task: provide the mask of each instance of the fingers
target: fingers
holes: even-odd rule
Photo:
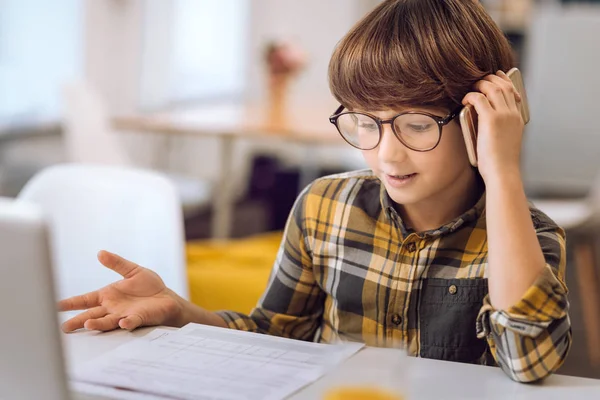
[[[61,328],[66,333],[71,332],[75,330],[83,328],[85,323],[89,320],[105,317],[107,313],[106,309],[103,307],[94,307],[80,314],[75,317],[68,320],[64,323]]]
[[[89,330],[93,330],[106,331],[113,330],[119,327],[118,323],[121,318],[115,314],[110,314],[97,319],[89,319],[84,323],[84,327]]]
[[[58,306],[59,311],[64,311],[83,310],[99,306],[100,304],[100,297],[98,291],[94,291],[83,295],[76,296],[59,301]]]
[[[463,105],[472,105],[475,109],[476,113],[481,116],[489,113],[494,111],[494,110],[487,97],[483,93],[477,92],[469,92],[463,99]]]
[[[482,93],[486,96],[494,110],[500,110],[505,109],[509,107],[504,91],[503,87],[494,82],[490,81],[487,77],[482,80],[478,81],[474,86],[475,90]]]
[[[512,82],[508,76],[501,71],[498,71],[496,75],[489,75],[484,78],[484,81],[490,82],[500,88],[505,99],[506,103],[510,109],[514,110],[518,110],[517,103],[517,97],[518,93],[515,88]]]
[[[139,314],[135,314],[122,318],[115,314],[108,314],[104,307],[94,307],[65,322],[61,327],[64,333],[68,333],[85,327],[86,329],[91,330],[107,331],[119,328],[130,330],[133,330],[143,325],[143,319]]]
[[[521,103],[522,99],[521,94],[519,93],[514,84],[508,75],[502,71],[498,71],[497,76],[504,80],[505,81],[510,84],[510,85],[513,89],[516,101]]]
[[[143,320],[141,316],[137,314],[133,314],[125,318],[120,319],[118,323],[119,327],[123,329],[130,330],[130,331],[142,326],[143,322]]]
[[[141,269],[138,265],[124,259],[114,254],[102,250],[98,255],[98,260],[106,267],[120,274],[125,278],[133,276]],[[86,294],[64,299],[58,302],[58,307],[59,311],[63,311],[82,310],[100,306],[100,298],[99,291],[94,291]]]
[[[103,250],[98,253],[98,260],[106,267],[118,273],[125,278],[129,278],[136,274],[140,269],[138,265],[119,256],[115,254]]]
[[[521,101],[521,97],[509,77],[502,71],[498,71],[495,75],[493,74],[488,75],[481,80],[475,83],[474,88],[479,92],[485,95],[493,109],[499,111],[505,109],[509,109],[513,111],[519,111],[519,107],[518,103]]]

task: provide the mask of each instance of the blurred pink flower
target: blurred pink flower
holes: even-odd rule
[[[265,57],[267,65],[271,74],[288,74],[290,75],[295,74],[301,70],[307,63],[307,56],[303,49],[293,43],[285,41],[279,42],[275,41],[268,44],[265,54]]]

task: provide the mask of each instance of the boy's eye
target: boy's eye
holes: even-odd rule
[[[431,124],[409,124],[408,127],[411,131],[418,132],[426,132],[432,129],[433,125]]]
[[[377,130],[378,128],[376,123],[370,122],[364,122],[360,121],[358,125],[361,129],[372,130]]]

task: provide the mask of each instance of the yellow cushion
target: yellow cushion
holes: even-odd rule
[[[226,309],[245,313],[249,313],[265,290],[270,272],[274,263],[282,236],[281,231],[253,236],[249,238],[224,241],[210,240],[192,241],[188,242],[186,247],[190,296],[193,303],[212,311]]]

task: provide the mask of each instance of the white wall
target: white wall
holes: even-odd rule
[[[87,80],[99,91],[112,115],[126,114],[137,111],[141,105],[152,108],[161,104],[168,85],[166,63],[160,62],[162,57],[168,57],[169,51],[173,7],[171,1],[137,0],[84,0],[83,15],[83,78]],[[307,68],[299,75],[291,97],[291,104],[308,102],[321,104],[326,113],[333,111],[336,105],[330,95],[327,82],[327,65],[335,44],[343,35],[378,0],[307,0],[302,2],[291,0],[251,0],[251,17],[248,35],[248,63],[246,96],[250,99],[262,99],[265,93],[263,51],[268,39],[289,38],[297,41],[307,52],[310,59]],[[165,154],[174,170],[212,179],[218,175],[218,144],[216,140],[176,139],[171,143],[174,150],[171,154]],[[242,188],[252,151],[266,150],[283,155],[291,165],[306,162],[306,148],[264,143],[240,143],[235,152],[236,179]],[[140,133],[123,135],[124,143],[135,161],[141,166],[151,166],[166,147],[164,138]],[[332,166],[346,163],[350,169],[364,166],[359,153],[349,148],[335,149],[328,148],[311,152],[313,162]],[[44,149],[52,152],[56,145],[47,148],[44,143]],[[142,68],[142,65],[153,65],[153,69]],[[154,85],[141,85],[149,80]]]
[[[600,108],[600,75],[597,70],[600,63],[599,41],[600,33],[600,5],[562,8],[541,8],[535,14],[529,38],[527,68],[525,72],[525,82],[528,92],[531,111],[531,122],[525,131],[524,172],[527,186],[533,191],[537,188],[543,190],[549,188],[563,192],[581,192],[586,190],[600,171],[600,126],[598,119]]]
[[[308,104],[324,109],[328,116],[338,105],[331,95],[328,84],[327,72],[330,58],[335,46],[348,30],[378,1],[368,0],[307,0],[301,1],[283,0],[252,0],[252,8],[248,70],[248,97],[253,100],[265,100],[267,86],[263,55],[266,44],[273,39],[288,39],[296,43],[306,51],[308,58],[307,66],[298,76],[292,88],[290,99],[290,109]],[[330,147],[309,149],[274,145],[268,146],[264,144],[254,145],[254,151],[269,149],[274,152],[283,153],[290,164],[306,163],[309,153],[311,162],[319,166],[336,167],[342,166],[348,169],[363,168],[364,162],[359,152],[349,147]]]
[[[264,99],[266,86],[263,54],[265,46],[270,40],[284,38],[294,40],[307,52],[309,59],[307,67],[299,76],[292,89],[291,104],[317,104],[329,113],[338,106],[330,95],[327,79],[327,69],[330,57],[335,45],[357,20],[378,1],[370,0],[308,0],[300,2],[289,0],[252,0],[247,53],[248,65],[246,98],[258,101]],[[155,88],[142,93],[144,103],[151,106],[159,104],[167,83],[158,78],[165,75],[160,63],[154,63],[158,66],[153,70],[146,68],[153,59],[169,52],[165,47],[166,39],[158,41],[160,34],[168,37],[168,24],[156,27],[147,25],[160,23],[161,19],[167,21],[172,10],[166,3],[142,3],[146,20],[143,34],[157,38],[145,44],[142,58],[145,65],[142,79],[159,80],[153,85],[143,86]],[[207,139],[177,138],[172,143],[175,151],[170,155],[170,164],[175,170],[209,178],[217,177],[219,161],[218,141]],[[306,160],[306,148],[262,142],[264,143],[239,143],[235,152],[234,162],[235,178],[241,187],[247,173],[252,152],[267,151],[283,155],[290,164],[300,164]],[[323,148],[312,152],[314,162],[320,165],[335,166],[345,164],[349,168],[362,168],[364,164],[359,153],[351,148]],[[137,148],[136,143],[148,142],[147,137],[128,140],[131,148]],[[135,12],[129,11],[135,17]]]
[[[141,66],[144,0],[129,0],[125,1],[113,0],[85,0],[85,48],[84,53],[85,77],[100,93],[106,101],[108,111],[113,114],[121,114],[135,111],[139,103],[139,87]]]
[[[157,1],[151,2],[145,1],[142,12],[143,16],[141,42],[139,46],[140,56],[139,97],[138,108],[155,109],[163,106],[169,89],[170,78],[169,63],[165,61],[171,57],[173,50],[171,45],[173,32],[171,24],[164,21],[172,21],[174,14],[174,6],[172,1]]]
[[[103,96],[110,102],[112,113],[122,113],[134,109],[139,103],[141,95],[152,98],[153,92],[140,92],[140,81],[158,79],[164,64],[156,62],[158,58],[168,56],[170,52],[168,47],[173,7],[167,2],[153,2],[149,0],[131,0],[125,1],[111,0],[99,1],[87,0],[85,10],[85,76],[93,84],[101,88]],[[298,42],[308,53],[310,60],[307,68],[300,75],[293,93],[293,101],[312,101],[316,98],[328,99],[327,66],[334,46],[354,23],[378,1],[374,0],[306,0],[301,2],[290,0],[251,0],[251,20],[248,35],[248,97],[260,99],[264,96],[265,89],[263,55],[264,47],[270,39],[288,38]],[[157,65],[158,70],[147,69],[147,75],[140,76],[142,63]],[[161,82],[156,90],[164,90],[165,82]],[[144,40],[144,36],[150,36],[152,40]]]
[[[248,74],[249,94],[255,98],[265,97],[265,71],[262,57],[265,44],[274,39],[287,38],[297,43],[307,52],[309,59],[307,67],[298,77],[292,97],[292,102],[300,103],[317,99],[320,103],[325,99],[331,99],[327,81],[327,69],[330,57],[336,44],[362,14],[361,1],[335,0],[306,0],[302,1],[278,0],[254,0],[252,11],[252,28],[250,34],[250,58]]]

